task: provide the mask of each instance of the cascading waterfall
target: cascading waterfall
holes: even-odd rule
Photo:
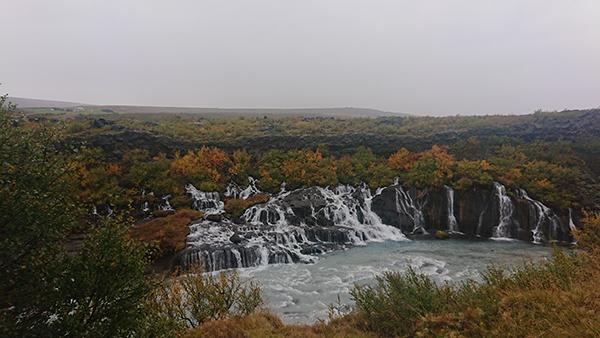
[[[577,230],[577,229],[572,217],[572,210],[571,208],[567,209],[569,210],[569,228],[571,231],[571,235],[573,232],[573,231]],[[576,243],[577,241],[573,239],[573,243]]]
[[[245,189],[241,189],[238,185],[232,182],[228,185],[224,194],[225,197],[228,197],[242,199],[247,199],[251,196],[262,193],[256,186],[257,180],[252,177],[248,177],[249,185]]]
[[[569,227],[571,231],[573,231],[577,229],[575,224],[574,223],[572,216],[572,210],[573,209],[569,208]]]
[[[185,188],[187,193],[190,194],[193,200],[193,208],[200,211],[203,211],[205,214],[218,213],[224,212],[224,203],[220,199],[219,192],[206,192],[196,189],[192,184],[188,184]]]
[[[534,229],[532,230],[533,242],[538,244],[544,242],[545,236],[548,240],[557,238],[559,222],[558,218],[551,209],[542,203],[529,197],[526,191],[522,189],[518,190],[520,197],[528,201],[532,207],[536,212],[536,224]],[[549,233],[545,234],[544,229],[545,224],[547,225]]]
[[[400,213],[405,215],[411,219],[413,223],[413,234],[419,233],[426,234],[428,233],[424,227],[425,222],[422,210],[422,205],[418,205],[412,198],[409,193],[404,190],[400,185],[395,185],[395,189],[396,195],[395,194],[396,210]]]
[[[451,187],[447,186],[445,186],[447,201],[447,214],[448,214],[447,218],[448,228],[449,232],[458,232],[458,223],[454,214],[454,191]]]
[[[181,256],[181,263],[185,265],[200,263],[209,271],[281,263],[315,262],[318,254],[376,241],[406,239],[400,228],[412,233],[425,232],[424,210],[428,203],[438,203],[443,209],[443,198],[430,199],[429,195],[416,197],[397,184],[372,191],[365,185],[355,187],[343,185],[331,188],[313,187],[288,191],[282,188],[280,193],[271,197],[267,202],[250,207],[234,222],[222,217],[206,217],[191,224],[185,252]],[[523,212],[522,208],[517,209],[501,184],[495,183],[485,200],[490,202],[473,211],[467,210],[472,216],[469,227],[477,226],[476,235],[486,234],[498,238],[509,238],[517,217],[526,217],[530,220],[534,242],[539,243],[546,238],[556,238],[559,221],[557,216],[545,205],[528,197],[525,191],[518,191],[517,195],[528,202],[529,207]],[[194,208],[203,211],[205,215],[224,214],[223,204],[218,193],[198,191],[192,184],[185,187],[193,199]],[[459,230],[454,208],[455,196],[451,187],[446,187],[447,228],[451,233]],[[499,211],[498,223],[488,224],[488,217],[495,209],[496,203]],[[482,192],[476,191],[469,198],[479,198]],[[240,197],[243,189],[231,196]],[[573,230],[574,224],[571,218],[569,225]],[[393,224],[398,227],[390,226],[384,223]]]
[[[369,188],[364,185],[357,189],[350,186],[339,186],[333,189],[316,187],[283,193],[273,197],[268,202],[248,208],[241,217],[243,224],[235,224],[227,220],[218,223],[207,220],[198,221],[190,225],[190,233],[187,239],[188,247],[183,257],[183,265],[202,263],[205,269],[212,271],[227,268],[235,268],[277,263],[314,262],[317,254],[345,247],[349,245],[363,245],[371,241],[406,240],[400,229],[382,223],[380,218],[371,210],[372,195]],[[209,197],[214,201],[214,196],[188,187],[188,192],[194,196],[195,201],[203,201]]]
[[[334,225],[341,226],[350,227],[350,233],[353,245],[365,244],[366,241],[375,241],[404,239],[405,237],[399,229],[383,224],[379,216],[372,211],[371,206],[373,197],[369,188],[363,184],[357,191],[354,187],[348,186],[338,186],[334,190],[319,188],[322,195],[330,202],[323,209],[325,215],[328,219],[332,220]]]
[[[514,210],[513,204],[509,196],[507,195],[505,186],[497,182],[494,182],[494,186],[498,200],[499,217],[498,224],[493,231],[493,237],[498,238],[510,238],[510,227],[512,223],[512,218]]]

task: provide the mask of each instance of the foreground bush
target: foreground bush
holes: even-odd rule
[[[204,273],[198,268],[181,275],[176,276],[164,281],[155,291],[150,300],[150,306],[162,322],[176,330],[196,327],[206,322],[234,317],[247,316],[258,310],[263,305],[261,287],[253,282],[242,282],[236,271],[229,271],[216,274]]]
[[[470,281],[459,284],[436,285],[429,277],[410,270],[406,273],[387,273],[377,278],[376,284],[372,286],[355,287],[351,292],[356,304],[357,325],[362,329],[383,336],[425,336],[510,337],[600,337],[600,291],[600,260],[598,255],[600,226],[600,217],[587,217],[587,227],[576,235],[584,252],[579,254],[568,254],[558,249],[554,249],[552,261],[539,264],[528,264],[510,273],[498,268],[490,268],[483,274],[481,283]]]

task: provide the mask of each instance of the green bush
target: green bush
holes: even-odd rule
[[[600,332],[600,315],[594,309],[600,306],[600,289],[597,284],[597,279],[600,275],[600,266],[597,251],[588,249],[582,254],[567,253],[555,247],[552,260],[544,263],[530,263],[516,269],[510,273],[498,267],[491,267],[483,273],[481,283],[471,280],[458,284],[437,285],[432,279],[411,269],[405,273],[389,272],[377,278],[374,286],[355,286],[351,293],[355,303],[354,315],[358,317],[357,324],[360,328],[381,336],[457,336],[482,337],[515,336],[568,336],[577,337],[597,336]],[[584,248],[599,248],[600,242],[590,244],[588,239],[595,239],[596,235],[586,236],[580,234]],[[600,225],[583,233],[594,233]]]
[[[197,267],[181,275],[175,275],[165,281],[156,289],[151,299],[151,306],[164,323],[170,323],[169,326],[177,328],[194,328],[208,321],[224,319],[237,316],[246,316],[258,310],[263,303],[261,287],[253,281],[245,283],[240,280],[236,271],[223,272],[216,274],[204,273]]]

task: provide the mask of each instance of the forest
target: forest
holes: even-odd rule
[[[50,128],[57,134],[57,145],[72,167],[80,201],[89,207],[113,206],[122,210],[133,204],[154,203],[163,196],[171,195],[171,204],[177,207],[190,206],[183,187],[189,183],[204,191],[224,191],[230,181],[245,187],[249,176],[258,179],[258,186],[263,192],[276,193],[284,182],[288,190],[312,186],[358,185],[363,182],[374,188],[391,184],[398,177],[401,183],[422,188],[437,189],[447,185],[460,190],[497,181],[508,187],[525,189],[537,199],[557,208],[594,208],[600,201],[600,133],[600,110],[544,112],[521,116],[384,117],[366,118],[275,116],[205,116],[201,114],[134,114],[104,113],[88,114],[62,113],[44,114],[23,112],[15,115],[17,123],[26,128]]]

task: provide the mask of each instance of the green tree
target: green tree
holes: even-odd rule
[[[72,187],[76,187],[70,174],[72,169],[54,148],[55,137],[51,130],[21,127],[5,104],[5,97],[1,97],[0,103],[0,337],[129,337],[142,330],[146,315],[144,306],[150,283],[144,274],[146,249],[124,238],[123,229],[126,223],[117,218],[109,219],[88,236],[82,249],[67,253],[68,235],[74,232],[82,233],[91,227],[84,221],[84,212],[78,207]]]
[[[102,225],[92,232],[80,252],[67,260],[66,268],[57,280],[57,297],[51,305],[51,319],[48,323],[48,330],[53,336],[68,337],[128,337],[134,333],[145,329],[142,324],[146,318],[145,300],[151,289],[152,283],[145,275],[145,269],[149,263],[146,248],[131,239],[125,239],[126,228],[122,225],[124,221],[117,217],[105,220]]]
[[[25,331],[35,332],[42,327],[50,314],[48,304],[55,295],[56,280],[62,269],[66,255],[63,243],[66,236],[70,231],[78,226],[79,213],[72,198],[73,194],[69,180],[69,169],[51,146],[54,134],[46,129],[21,129],[11,112],[12,107],[6,105],[6,95],[0,99],[0,295],[0,336],[14,336],[25,335]]]

